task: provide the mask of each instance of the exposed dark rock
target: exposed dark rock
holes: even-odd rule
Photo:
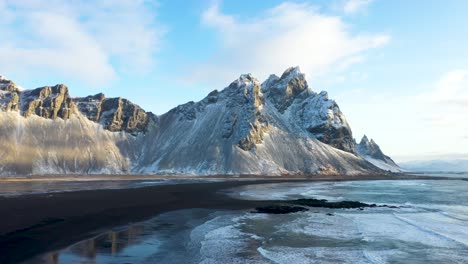
[[[373,204],[368,204],[356,201],[348,201],[330,202],[324,199],[296,199],[298,200],[293,200],[285,201],[290,204],[306,206],[311,207],[317,207],[328,208],[339,209],[344,208],[348,209],[355,208],[373,207],[377,207],[377,205]]]
[[[308,131],[316,136],[317,139],[325,143],[334,147],[351,153],[355,153],[355,146],[354,141],[351,130],[345,126],[341,126],[337,127],[329,123],[323,123],[317,126],[311,126],[307,128]]]
[[[83,114],[90,120],[96,122],[98,122],[100,118],[101,112],[102,114],[101,107],[102,103],[105,99],[105,95],[101,93],[99,93],[99,94],[87,96],[88,97],[78,98],[74,98],[73,100],[77,106],[78,110]]]
[[[381,168],[385,170],[390,169],[395,172],[402,171],[399,167],[390,157],[385,155],[380,148],[373,139],[369,140],[365,134],[358,145],[356,145],[356,150],[357,154],[365,159],[373,160],[370,159],[379,160],[381,164],[388,165],[385,167]],[[380,165],[377,162],[376,165]]]
[[[22,111],[24,116],[28,117],[32,115],[36,115],[44,118],[53,119],[59,118],[68,119],[73,112],[75,108],[74,104],[68,92],[68,87],[62,84],[60,84],[52,87],[47,86],[28,91],[22,92],[22,103],[23,107]]]
[[[298,67],[291,67],[286,70],[279,79],[275,75],[271,75],[267,80],[262,86],[262,90],[266,95],[273,103],[280,113],[284,113],[284,112],[300,94],[304,92],[307,93],[309,88],[305,79],[305,75],[301,73]]]
[[[233,134],[235,127],[235,126],[237,123],[237,115],[233,114],[227,116],[224,121],[223,126],[222,138],[229,138]]]
[[[358,153],[361,155],[366,155],[376,159],[382,160],[389,159],[391,160],[390,157],[386,156],[381,150],[379,146],[375,143],[373,139],[369,140],[367,136],[365,134],[357,146]]]
[[[3,95],[4,96],[0,95],[0,100],[2,101],[2,105],[1,103],[0,108],[5,111],[19,111],[19,104],[20,98],[17,92],[10,92]]]
[[[120,98],[111,98],[103,101],[101,108],[101,114],[99,122],[107,129],[114,132],[119,131],[123,131],[134,134],[139,132],[146,131],[148,124],[148,115],[142,108],[126,99]]]
[[[323,208],[336,209],[357,209],[362,210],[365,208],[372,208],[381,207],[395,209],[400,208],[396,206],[386,205],[380,205],[363,203],[358,201],[345,201],[331,202],[324,199],[313,199],[311,198],[305,199],[287,200],[265,201],[262,202],[273,204],[267,206],[257,207],[255,212],[261,213],[282,214],[304,211],[307,211],[308,209],[303,207]],[[328,213],[326,215],[332,215],[334,214]]]
[[[294,206],[276,205],[271,205],[269,206],[257,207],[254,212],[257,213],[276,214],[286,214],[300,212],[308,211],[308,209],[303,207]]]
[[[232,123],[232,130],[237,129],[239,138],[237,146],[246,151],[248,151],[254,148],[256,144],[260,144],[263,140],[264,133],[269,130],[269,124],[266,118],[261,114],[260,109],[264,102],[260,84],[252,75],[248,74],[242,75],[228,87],[229,96],[235,102],[227,105],[230,109],[240,108],[244,115],[233,119],[228,118],[225,122],[227,127]]]
[[[105,98],[104,94],[100,93],[93,96],[89,96],[82,98],[74,98],[75,103],[77,104],[78,110],[90,120],[102,124],[106,130],[114,132],[123,131],[134,134],[141,132],[146,132],[150,118],[150,114],[146,112],[137,105],[124,98]],[[155,116],[152,113],[151,116]]]
[[[209,104],[214,103],[216,103],[218,99],[219,93],[219,91],[217,90],[213,90],[215,91],[210,92],[207,97],[207,100]]]
[[[2,76],[0,76],[0,91],[13,92],[20,92],[20,90],[19,88],[13,81],[9,80]]]
[[[179,120],[195,120],[197,116],[197,109],[195,103],[192,101],[189,102],[185,104],[181,105],[180,105],[175,108],[170,111],[172,111],[179,115]]]
[[[298,124],[299,124],[316,138],[322,142],[337,148],[351,153],[355,153],[355,142],[352,135],[351,129],[335,101],[329,99],[327,92],[315,93],[309,89],[305,76],[297,66],[293,68],[289,68],[279,77],[272,75],[262,84],[262,92],[280,113],[284,114],[287,111],[291,111],[290,116],[295,116]]]
[[[302,103],[298,112],[300,120],[301,120],[304,128],[312,134],[319,140],[334,147],[351,153],[355,153],[355,143],[351,129],[344,115],[335,101],[328,98],[328,94],[326,92],[322,92],[314,96],[310,96]]]

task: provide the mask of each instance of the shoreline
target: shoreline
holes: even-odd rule
[[[0,213],[2,217],[0,224],[0,263],[17,263],[51,251],[58,250],[80,241],[94,236],[108,229],[146,220],[165,212],[191,208],[203,208],[225,210],[234,210],[249,209],[261,205],[261,201],[240,200],[228,196],[220,191],[245,185],[286,182],[352,181],[357,180],[457,180],[457,178],[443,177],[428,177],[401,175],[396,177],[369,175],[365,177],[350,177],[292,178],[235,178],[221,177],[222,181],[172,184],[123,189],[91,190],[34,194],[29,194],[11,197],[0,197]]]
[[[367,174],[345,175],[279,175],[274,176],[262,175],[205,175],[201,176],[189,175],[163,175],[141,174],[89,174],[85,175],[75,174],[71,174],[25,175],[4,176],[0,177],[0,183],[9,182],[42,182],[46,181],[55,182],[86,181],[92,182],[95,181],[104,181],[108,180],[117,181],[159,180],[224,180],[240,181],[249,180],[253,181],[262,180],[282,181],[297,180],[316,181],[369,180],[416,179],[452,179],[456,177],[431,176],[421,173],[392,173],[388,174]],[[462,179],[464,177],[457,177]]]

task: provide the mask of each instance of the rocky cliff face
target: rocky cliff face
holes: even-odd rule
[[[47,86],[28,91],[25,91],[20,94],[20,103],[23,116],[28,117],[32,115],[36,115],[43,118],[52,119],[61,118],[65,120],[70,118],[70,115],[76,110],[68,91],[68,87],[62,84],[51,87]]]
[[[146,132],[150,118],[151,120],[157,117],[151,113],[145,112],[142,108],[126,99],[122,98],[107,98],[101,93],[93,96],[89,96],[81,98],[74,98],[73,100],[77,106],[79,111],[83,114],[90,120],[99,123],[106,129],[113,132],[122,131],[135,135],[141,132]]]
[[[12,111],[20,112],[24,117],[28,117],[32,115],[36,115],[48,119],[54,119],[59,118],[66,119],[70,118],[70,115],[75,111],[75,107],[68,92],[68,87],[62,84],[57,85],[52,87],[48,86],[24,91],[12,81],[7,79],[4,77],[0,77],[0,108],[5,112]]]
[[[272,75],[262,84],[250,74],[242,75],[223,90],[210,92],[202,101],[183,104],[160,116],[155,116],[124,98],[106,98],[103,94],[71,99],[66,86],[60,85],[23,91],[16,89],[4,79],[0,86],[0,128],[3,132],[0,136],[2,148],[0,152],[0,174],[63,173],[136,173],[181,174],[254,174],[271,175],[294,174],[357,174],[382,172],[378,168],[356,154],[356,147],[350,127],[335,101],[329,99],[326,92],[316,93],[309,88],[303,73],[297,67],[288,69],[279,77]]]
[[[330,100],[327,93],[323,92],[316,94],[309,89],[303,73],[302,74],[298,67],[287,69],[280,78],[272,74],[262,85],[262,91],[273,104],[279,113],[289,115],[305,129],[319,140],[334,147],[351,153],[355,153],[355,142],[352,135],[351,129],[347,122],[345,117],[334,100]]]
[[[362,157],[381,169],[390,171],[395,172],[402,172],[403,170],[389,157],[384,154],[380,148],[374,141],[373,139],[369,140],[365,134],[358,145],[357,143],[356,148],[358,155]]]
[[[0,76],[0,110],[3,111],[19,111],[19,94],[21,90],[14,82],[2,76]]]

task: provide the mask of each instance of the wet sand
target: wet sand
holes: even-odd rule
[[[131,189],[95,190],[45,194],[35,194],[11,197],[0,197],[0,263],[19,263],[40,254],[63,248],[77,242],[96,235],[111,228],[145,220],[164,212],[190,208],[202,208],[234,210],[239,209],[248,209],[263,205],[261,201],[247,201],[234,199],[223,194],[220,190],[251,184],[257,184],[288,181],[384,180],[395,179],[423,179],[428,177],[408,176],[402,175],[380,176],[339,177],[335,176],[326,177],[300,178],[256,178],[255,180],[242,178],[220,182],[197,183],[153,186]]]

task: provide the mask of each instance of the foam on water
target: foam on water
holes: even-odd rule
[[[287,263],[425,263],[465,263],[468,258],[468,193],[461,191],[468,189],[468,182],[453,181],[362,181],[361,182],[291,183],[255,185],[229,190],[230,195],[258,200],[299,198],[303,197],[340,199],[363,201],[371,203],[393,204],[401,207],[395,208],[336,209],[312,208],[308,211],[282,215],[257,214],[247,211],[221,211],[194,209],[167,213],[146,224],[154,227],[153,236],[158,238],[158,244],[153,246],[146,244],[144,238],[129,246],[130,252],[138,252],[138,249],[153,253],[143,259],[132,259],[139,263]],[[104,263],[118,263],[126,261],[124,256],[118,258]],[[155,228],[162,223],[169,224],[170,228],[161,229]]]
[[[267,249],[261,247],[257,250],[263,257],[270,260],[274,263],[283,264],[289,264],[293,263],[297,264],[322,263],[326,264],[345,263],[353,264],[358,263],[371,263],[369,264],[385,263],[385,260],[380,256],[374,256],[368,253],[366,254],[362,251],[358,249],[336,248],[323,247],[305,248],[279,247],[275,247]]]

